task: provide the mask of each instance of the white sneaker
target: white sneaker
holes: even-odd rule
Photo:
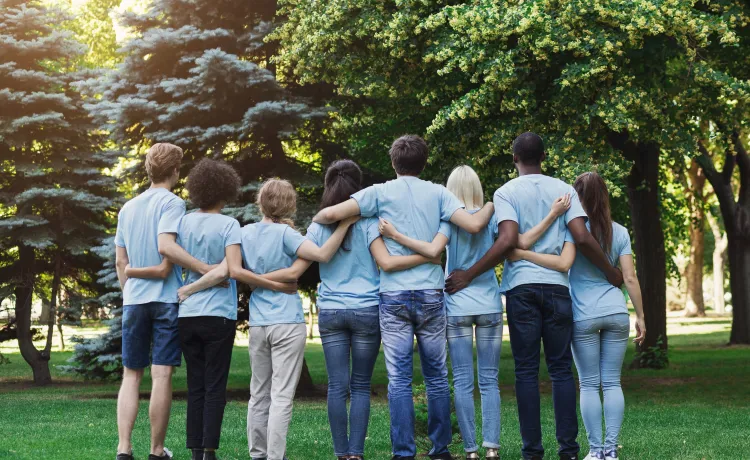
[[[605,459],[604,453],[600,451],[596,452],[592,451],[590,451],[586,457],[582,460],[601,460]]]

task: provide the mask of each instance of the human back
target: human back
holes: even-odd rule
[[[158,265],[163,261],[158,248],[158,237],[160,233],[176,233],[178,224],[185,211],[185,202],[165,188],[154,188],[149,189],[126,203],[119,214],[116,241],[117,246],[126,247],[130,266],[136,268]],[[123,304],[128,305],[144,304],[151,302],[177,302],[177,290],[181,285],[181,268],[175,265],[170,276],[164,279],[149,279],[133,278],[128,280],[123,289]]]
[[[272,223],[259,222],[243,226],[241,233],[242,254],[244,263],[247,269],[259,275],[290,267],[297,257],[296,252],[298,248],[304,241],[304,237],[287,223],[276,222]],[[278,324],[304,323],[301,299],[298,293],[288,294],[258,287],[253,293],[250,299],[250,322],[251,326]]]
[[[443,186],[412,176],[401,176],[396,179],[364,189],[352,196],[357,202],[363,217],[377,216],[390,222],[403,234],[409,237],[423,241],[431,241],[439,231],[441,222],[448,222],[455,211],[462,208],[461,202]],[[444,273],[438,265],[424,264],[396,273],[382,273],[381,278],[381,292],[408,290],[442,289],[444,285]],[[415,254],[415,252],[391,239],[384,239],[386,246],[391,255],[402,256]]]
[[[541,174],[526,174],[511,180],[496,191],[493,198],[497,220],[501,222],[505,220],[512,220],[518,222],[518,231],[522,234],[530,230],[545,218],[555,201],[561,196],[569,194],[571,198],[571,205],[569,210],[555,221],[530,249],[536,253],[560,255],[566,242],[572,242],[567,227],[568,223],[577,217],[586,217],[575,191],[570,185],[558,179]],[[504,293],[522,284],[536,283],[568,286],[568,274],[545,268],[524,260],[512,262],[506,260],[501,289]]]
[[[240,226],[236,219],[221,214],[202,212],[194,212],[184,216],[180,223],[178,235],[178,243],[191,255],[197,259],[210,265],[218,265],[224,260],[226,247],[235,244],[240,244],[241,240]],[[236,320],[237,316],[237,288],[235,280],[229,279],[229,287],[216,286],[197,292],[186,299],[180,304],[180,317],[199,316],[218,316]],[[202,274],[187,270],[186,285],[200,280]]]
[[[605,275],[582,254],[578,254],[570,270],[570,289],[573,302],[574,321],[578,321],[605,316],[618,313],[628,313],[627,305],[623,292],[618,288],[610,284]],[[616,222],[612,222],[612,240],[608,255],[611,263],[616,266],[621,256],[632,254],[630,236],[626,228]],[[592,228],[587,222],[587,228]]]

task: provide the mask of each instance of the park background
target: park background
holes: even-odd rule
[[[142,160],[152,142],[172,142],[184,148],[183,177],[201,157],[225,159],[236,168],[243,182],[241,198],[225,210],[243,224],[259,220],[254,194],[266,177],[291,179],[300,194],[297,226],[305,229],[321,195],[323,170],[335,159],[350,158],[362,165],[368,184],[394,177],[386,151],[393,138],[405,133],[424,134],[430,145],[430,161],[423,177],[443,184],[453,166],[469,164],[480,173],[487,198],[514,174],[509,144],[520,132],[535,131],[544,137],[548,153],[544,172],[570,182],[580,173],[596,169],[606,180],[612,197],[613,217],[631,231],[646,315],[647,343],[627,352],[623,380],[627,403],[622,458],[728,459],[746,457],[750,443],[750,173],[748,114],[750,99],[750,4],[734,0],[397,0],[58,0],[36,1],[0,0],[0,458],[98,459],[111,454],[116,444],[115,402],[120,366],[120,299],[114,268],[112,237],[119,206],[148,186]],[[299,282],[306,300],[310,339],[289,438],[290,459],[327,459],[333,455],[324,402],[326,374],[315,323],[316,267]],[[234,352],[222,450],[224,458],[246,458],[245,420],[249,375],[245,321]],[[505,331],[501,366],[503,458],[519,458],[520,442],[513,387],[513,365]],[[369,458],[389,458],[385,368],[380,357],[374,379],[374,404],[366,450]],[[167,444],[183,458],[186,381],[183,367],[175,377],[176,398]],[[548,457],[555,451],[549,379],[542,370],[543,422]],[[136,455],[147,454],[148,422],[142,409],[135,432]],[[240,318],[247,318],[248,291],[240,291]],[[415,392],[420,417],[424,417],[424,391]]]

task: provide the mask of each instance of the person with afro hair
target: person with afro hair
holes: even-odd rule
[[[203,159],[190,171],[186,185],[190,201],[198,210],[184,216],[178,225],[177,242],[190,255],[214,268],[203,276],[197,272],[186,270],[185,285],[178,290],[180,301],[178,323],[180,343],[187,367],[188,394],[186,447],[191,450],[193,460],[216,459],[226,399],[226,387],[235,335],[238,299],[236,281],[230,280],[227,285],[219,285],[228,279],[228,268],[224,257],[232,251],[240,253],[241,233],[238,220],[220,213],[225,205],[236,200],[239,192],[240,178],[231,166],[222,161]],[[296,292],[296,284],[271,281],[248,272],[242,281],[254,286],[277,291]],[[128,270],[128,277],[147,277],[159,275],[159,266]]]

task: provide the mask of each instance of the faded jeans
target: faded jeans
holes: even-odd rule
[[[379,310],[378,306],[353,309],[321,309],[319,315],[319,327],[328,376],[328,415],[334,447],[334,452],[337,457],[354,456],[362,456],[369,423],[371,382],[374,366],[379,353],[380,345]],[[347,399],[351,397],[349,412],[347,415]]]
[[[500,429],[501,425],[500,412],[500,394],[498,384],[499,363],[502,341],[503,326],[501,313],[469,316],[451,316],[447,318],[447,337],[454,379],[454,395],[457,417],[466,452],[476,452],[478,448],[476,438],[474,396],[474,376],[473,337],[476,336],[478,382],[481,396],[483,447],[499,449]]]
[[[622,365],[627,347],[630,328],[630,319],[628,313],[619,313],[602,317],[575,322],[572,348],[580,383],[580,407],[591,451],[605,451],[616,450],[620,430],[624,416],[624,399],[620,380]],[[600,388],[603,392],[604,400],[603,407],[606,435],[602,446],[602,403],[600,397]]]
[[[416,336],[428,402],[428,436],[434,445],[428,455],[433,457],[447,454],[452,437],[450,415],[450,394],[446,361],[446,319],[442,290],[420,290],[381,293],[380,316],[381,334],[389,381],[388,394],[391,423],[391,433],[392,451],[395,458],[416,456],[415,431],[415,414],[412,387],[414,337]]]

